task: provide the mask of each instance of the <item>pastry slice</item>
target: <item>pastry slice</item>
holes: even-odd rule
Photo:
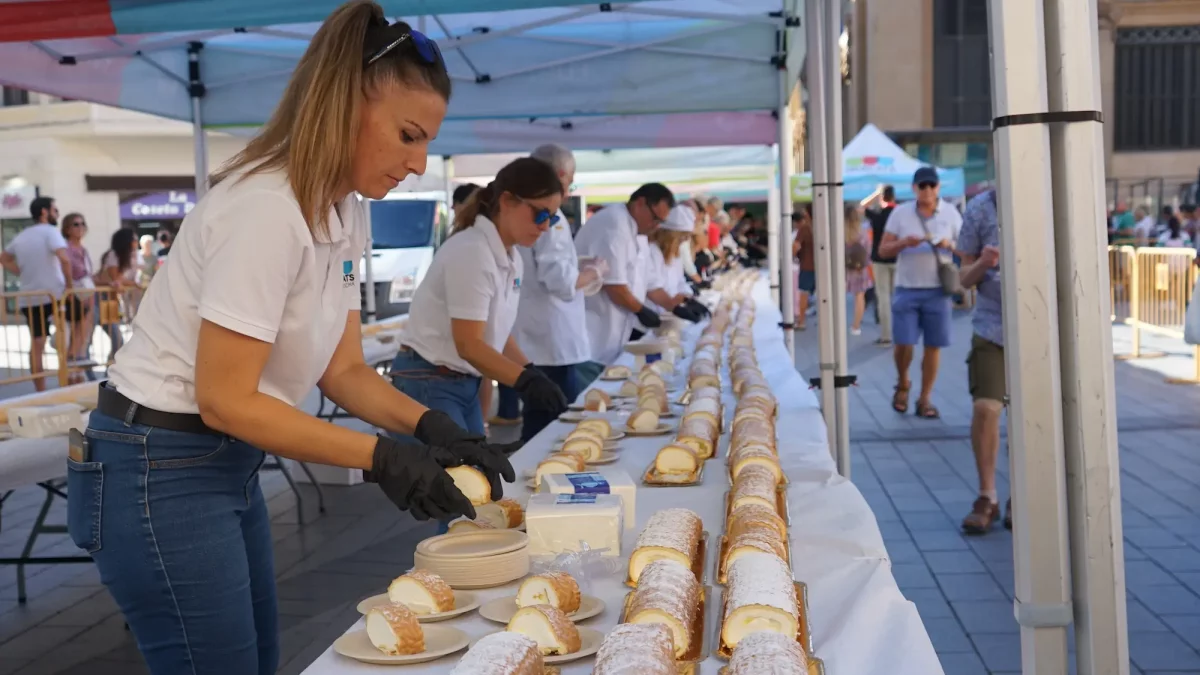
[[[536,642],[521,634],[510,632],[498,632],[486,636],[474,643],[449,675],[544,675],[544,661]]]
[[[743,505],[751,503],[756,503],[771,508],[777,507],[777,485],[775,481],[775,474],[769,469],[760,465],[747,465],[739,472],[730,495],[730,508],[731,512]]]
[[[541,487],[543,475],[552,473],[556,474],[577,473],[585,471],[586,463],[584,459],[577,455],[557,453],[550,455],[536,466],[534,481],[536,486]]]
[[[760,528],[744,531],[735,536],[731,536],[725,550],[725,554],[720,566],[722,573],[727,575],[730,567],[738,560],[747,555],[762,553],[773,555],[787,562],[788,557],[785,543],[778,533],[768,528]]]
[[[683,416],[683,420],[698,419],[696,418],[706,419],[719,428],[721,420],[721,405],[719,400],[708,398],[696,398],[685,409]]]
[[[623,397],[635,397],[638,393],[638,386],[636,382],[632,380],[626,380],[621,386],[617,394]]]
[[[637,380],[639,384],[644,386],[653,383],[665,389],[666,383],[662,375],[651,366],[646,366],[638,375]]]
[[[472,466],[463,465],[446,469],[452,478],[456,487],[469,499],[472,505],[479,506],[491,501],[491,486],[485,474]]]
[[[673,560],[656,560],[644,568],[626,614],[626,622],[631,623],[658,623],[668,626],[672,632],[675,654],[677,660],[687,654],[693,641],[692,630],[700,607],[700,587],[696,578],[689,566],[684,566]]]
[[[627,421],[627,426],[632,430],[638,432],[652,432],[658,428],[659,420],[659,413],[653,410],[643,408],[639,408],[630,415]]]
[[[520,607],[508,624],[506,630],[524,635],[534,640],[543,655],[564,655],[574,653],[581,648],[581,639],[574,623],[558,608],[545,604]]]
[[[481,520],[472,520],[465,518],[460,518],[451,522],[448,527],[447,533],[457,533],[496,529],[493,525]],[[481,505],[480,509],[484,508]]]
[[[729,516],[726,528],[726,538],[732,538],[743,532],[761,528],[767,528],[776,532],[780,538],[786,540],[787,536],[787,526],[785,521],[777,512],[775,507],[767,507],[760,504],[746,504],[732,511]]]
[[[656,455],[655,464],[655,471],[661,475],[678,475],[685,476],[694,474],[699,469],[700,461],[694,450],[684,445],[670,444],[660,449]]]
[[[737,648],[733,650],[727,670],[727,675],[809,675],[808,658],[796,639],[769,631],[762,631],[749,634],[739,642]]]
[[[626,379],[632,377],[633,374],[631,369],[626,366],[610,366],[605,371],[603,376],[607,379]]]
[[[639,535],[629,562],[629,579],[637,584],[644,568],[653,561],[664,559],[673,560],[690,570],[698,553],[702,531],[701,520],[697,514],[687,509],[679,508],[669,508],[656,512]]]
[[[476,510],[477,520],[495,529],[510,529],[519,527],[524,521],[524,512],[520,504],[513,500],[507,498],[479,506]]]
[[[782,559],[774,555],[754,552],[746,554],[729,566],[725,608],[721,631],[721,639],[729,648],[735,648],[743,637],[758,631],[772,631],[793,639],[797,636],[799,623],[797,602],[794,584],[789,569]]]
[[[611,409],[613,404],[611,397],[604,391],[597,389],[592,389],[586,392],[584,399],[585,408],[590,411],[599,411]]]
[[[369,610],[365,618],[367,635],[373,645],[384,654],[392,656],[417,654],[425,650],[423,633],[415,613],[403,605],[394,603],[375,607]]]
[[[517,606],[522,607],[544,604],[552,606],[567,614],[575,613],[580,608],[581,596],[579,586],[573,577],[564,572],[549,572],[528,577],[522,581],[517,593]]]
[[[578,455],[586,461],[594,461],[600,458],[603,451],[603,441],[596,437],[590,436],[579,436],[567,439],[559,451],[561,453]]]
[[[778,484],[783,479],[783,473],[776,456],[765,446],[759,443],[750,443],[730,451],[729,464],[731,471],[731,476],[735,482],[745,469],[752,466],[762,467],[772,474],[774,483]]]
[[[445,612],[453,610],[455,606],[454,594],[450,586],[438,575],[426,570],[415,569],[397,578],[388,586],[388,595],[390,603],[403,605],[419,616]]]
[[[679,675],[674,656],[673,638],[670,629],[665,625],[654,623],[641,624],[623,623],[615,626],[605,637],[596,656],[592,675]]]
[[[612,426],[608,420],[601,418],[591,418],[579,423],[575,429],[580,432],[591,431],[598,435],[601,441],[606,440],[612,433]]]

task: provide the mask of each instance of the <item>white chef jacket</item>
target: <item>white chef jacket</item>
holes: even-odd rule
[[[350,313],[360,310],[360,293],[356,273],[365,248],[367,220],[364,205],[353,192],[328,213],[328,237],[314,237],[307,225],[284,171],[230,177],[213,187],[185,218],[169,256],[140,303],[130,340],[117,352],[108,377],[117,390],[132,401],[165,412],[198,413],[195,397],[195,363],[201,319],[230,330],[273,345],[257,390],[295,406],[304,400],[324,373],[343,334]]]
[[[407,322],[400,342],[431,363],[459,372],[478,376],[480,372],[459,355],[453,339],[451,324],[452,319],[486,322],[485,343],[502,352],[516,320],[522,282],[523,262],[519,253],[505,249],[494,223],[481,214],[472,226],[449,237],[438,250],[425,277],[414,293]]]
[[[580,364],[592,359],[587,331],[584,293],[575,289],[579,274],[578,255],[569,224],[560,209],[558,223],[542,234],[532,248],[518,247],[524,269],[528,271],[521,294],[513,335],[522,351],[535,365],[562,366]]]
[[[637,226],[625,204],[615,204],[602,209],[587,220],[574,240],[579,255],[605,258],[610,270],[605,279],[605,285],[627,285],[639,300],[646,294],[643,273],[645,250],[645,237],[637,236]],[[604,291],[585,299],[587,333],[590,339],[591,360],[610,365],[619,357],[635,323],[635,316],[612,301]]]

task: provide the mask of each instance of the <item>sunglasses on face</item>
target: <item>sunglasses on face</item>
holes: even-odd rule
[[[411,30],[401,35],[364,59],[364,69],[368,67],[393,51],[405,41],[411,41],[415,48],[418,55],[423,62],[430,65],[436,64],[444,60],[436,42],[417,30]]]
[[[922,190],[935,188],[939,185],[934,182],[919,182],[918,185],[918,189]]]
[[[518,201],[529,207],[533,215],[533,221],[536,225],[540,226],[548,223],[549,227],[557,224],[559,220],[559,216],[546,208],[539,207],[521,197],[514,195]]]

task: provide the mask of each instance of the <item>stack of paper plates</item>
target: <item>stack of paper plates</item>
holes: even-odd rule
[[[529,570],[528,537],[525,533],[514,530],[476,531],[435,536],[418,544],[414,557],[415,567],[428,570],[441,576],[451,587],[461,589],[486,588],[502,585],[525,576]]]

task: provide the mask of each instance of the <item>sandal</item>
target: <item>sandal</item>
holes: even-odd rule
[[[892,401],[892,406],[895,411],[902,414],[906,413],[908,408],[910,387],[903,387],[896,385]]]
[[[879,338],[874,341],[874,344],[880,346],[884,347],[893,345],[891,339]]]
[[[940,413],[937,408],[928,402],[918,401],[916,408],[916,416],[927,419],[940,419]]]

